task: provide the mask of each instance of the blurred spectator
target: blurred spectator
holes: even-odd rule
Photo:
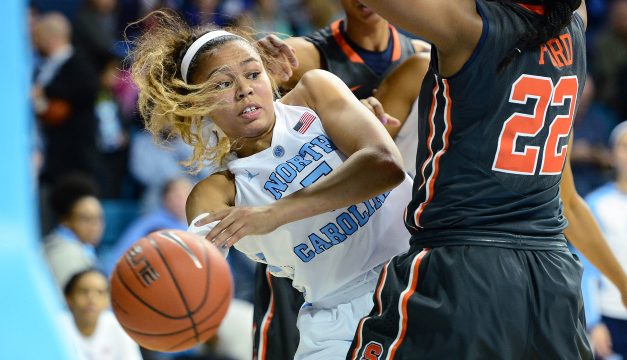
[[[64,321],[69,324],[69,336],[78,349],[80,359],[91,360],[131,360],[142,359],[139,347],[124,331],[113,314],[108,310],[110,302],[108,281],[104,274],[94,269],[87,269],[73,275],[64,288],[64,295],[71,314],[66,314]]]
[[[627,122],[623,122],[613,130],[610,139],[613,151],[613,158],[616,171],[616,181],[605,185],[587,196],[586,200],[604,232],[610,247],[624,268],[627,268]],[[589,296],[592,300],[585,305],[591,307],[597,306],[601,316],[600,322],[593,318],[588,320],[594,325],[591,332],[591,342],[597,354],[608,360],[613,353],[621,355],[623,359],[627,359],[627,310],[621,299],[619,291],[606,277],[602,276],[600,286],[590,289],[584,288],[584,293],[588,291],[598,295]],[[596,269],[590,269],[591,265],[588,265],[584,273],[594,274]],[[598,305],[594,301],[594,297],[598,297]],[[593,313],[597,309],[593,309],[587,313]]]
[[[220,15],[224,13],[218,10],[218,5],[220,4],[220,0],[185,0],[182,5],[180,10],[185,20],[192,25],[203,25],[213,23],[220,26],[224,23],[223,19]]]
[[[211,169],[207,168],[195,175],[189,174],[187,170],[181,163],[191,157],[193,149],[177,136],[172,137],[168,134],[162,134],[161,144],[156,144],[150,133],[143,131],[132,136],[130,147],[129,162],[130,173],[145,187],[142,202],[143,213],[150,212],[159,206],[162,188],[170,179],[182,176],[188,177],[194,184],[209,174]]]
[[[129,125],[122,117],[121,107],[115,92],[122,77],[121,64],[118,58],[110,57],[100,76],[100,89],[95,107],[95,112],[98,123],[97,139],[96,143],[99,156],[97,172],[97,178],[102,189],[101,198],[105,199],[121,197],[123,182],[127,173],[128,149],[128,131]]]
[[[575,116],[573,128],[573,146],[571,152],[571,164],[577,190],[582,197],[610,180],[609,171],[611,165],[608,141],[611,130],[617,124],[618,120],[614,113],[605,106],[595,101],[595,80],[589,73],[581,97],[579,107]]]
[[[240,23],[240,26],[246,26],[254,29],[257,36],[260,37],[267,35],[270,33],[278,33],[278,35],[290,36],[292,33],[291,25],[288,19],[288,14],[280,9],[280,1],[276,0],[255,0],[254,4],[250,10],[250,15],[246,17],[250,19],[250,24]]]
[[[618,88],[621,83],[627,80],[625,77],[621,78],[621,72],[623,76],[627,74],[622,71],[627,65],[627,0],[614,0],[610,6],[608,27],[600,34],[593,52],[591,52],[594,74],[598,82],[598,99],[608,106],[614,109],[618,109],[625,99],[618,97]]]
[[[34,46],[42,57],[42,61],[36,72],[32,94],[35,111],[40,121],[45,150],[45,158],[41,178],[44,183],[52,183],[59,175],[76,170],[92,175],[94,166],[96,122],[94,115],[94,107],[97,90],[97,76],[91,67],[91,64],[79,55],[70,44],[71,28],[66,18],[59,13],[48,13],[35,20],[32,34]]]
[[[186,230],[187,228],[185,209],[186,200],[193,187],[193,185],[190,180],[184,177],[180,177],[169,180],[164,186],[162,192],[161,203],[159,207],[136,220],[127,228],[116,243],[114,248],[103,254],[104,271],[108,274],[112,271],[118,258],[135,242],[144,236],[154,231],[164,229],[171,229]]]
[[[79,174],[69,174],[59,179],[52,191],[50,202],[58,223],[56,227],[44,240],[44,251],[51,270],[60,287],[63,288],[72,275],[78,272],[96,265],[95,247],[100,241],[104,228],[102,207],[96,195],[95,185],[87,178]]]
[[[85,0],[77,15],[74,25],[73,39],[76,48],[84,53],[99,72],[104,68],[108,60],[114,52],[116,42],[121,38],[117,22],[117,15],[116,10],[117,0]]]

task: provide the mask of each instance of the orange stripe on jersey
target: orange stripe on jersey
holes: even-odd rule
[[[521,3],[516,2],[516,4],[529,10],[539,15],[544,15],[545,10],[543,5],[533,5]]]
[[[426,198],[424,202],[420,204],[414,215],[415,224],[420,227],[420,218],[425,208],[431,201],[433,199],[435,182],[439,173],[439,160],[447,150],[449,145],[449,137],[452,129],[451,116],[451,100],[450,98],[448,81],[443,78],[443,91],[445,99],[445,107],[444,111],[445,117],[445,129],[442,135],[443,147],[437,152],[433,158],[432,173],[427,181],[426,194]],[[424,166],[423,168],[423,182],[424,180]],[[430,146],[430,150],[432,153],[431,144]]]
[[[400,38],[398,32],[395,27],[391,26],[389,26],[393,39],[393,51],[391,61],[394,62],[400,59],[401,57],[401,51],[402,51],[400,42]]]
[[[270,324],[273,318],[274,314],[274,295],[271,280],[271,275],[269,271],[270,270],[266,270],[266,275],[268,282],[270,290],[270,301],[269,305],[268,310],[264,316],[261,326],[260,341],[259,340],[260,346],[258,350],[259,354],[258,359],[262,360],[266,360],[267,350],[267,344],[268,338],[267,336]]]
[[[418,190],[422,189],[425,184],[427,177],[425,173],[426,168],[431,161],[433,157],[433,153],[432,144],[435,132],[435,115],[437,107],[437,94],[439,91],[439,83],[437,80],[433,90],[433,99],[429,115],[429,124],[430,130],[429,135],[427,139],[427,146],[429,151],[429,155],[421,167],[422,180]],[[416,217],[416,213],[414,213],[414,224],[419,227],[418,217]]]
[[[401,300],[398,305],[399,313],[399,333],[392,343],[386,360],[390,360],[394,359],[397,350],[404,340],[407,328],[407,304],[410,298],[417,289],[419,277],[419,268],[422,260],[428,252],[428,249],[425,249],[416,256],[412,262],[411,273],[408,286],[401,294]]]
[[[346,41],[342,35],[340,29],[341,20],[337,20],[330,25],[331,30],[334,38],[336,42],[340,47],[341,49],[350,60],[351,62],[358,63],[364,63],[364,61],[350,46]]]
[[[391,260],[384,265],[379,281],[379,283],[376,289],[378,309],[378,317],[382,314],[383,307],[382,309],[381,295],[382,291],[387,275],[387,268],[391,261]],[[362,318],[358,325],[357,332],[356,330],[357,338],[357,342],[354,349],[353,353],[351,356],[351,360],[356,360],[362,345],[363,329],[363,325],[366,320],[371,317],[367,316]]]

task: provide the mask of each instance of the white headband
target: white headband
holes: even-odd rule
[[[216,30],[207,33],[203,35],[192,43],[186,51],[181,63],[181,72],[183,80],[187,83],[187,77],[190,63],[193,59],[198,51],[207,43],[219,37],[228,36],[234,36],[243,39],[242,37],[224,30]]]

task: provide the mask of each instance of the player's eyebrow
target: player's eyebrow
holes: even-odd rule
[[[251,57],[247,59],[242,61],[241,63],[240,61],[240,65],[243,66],[251,62],[259,62],[258,59],[254,58],[255,57]]]
[[[213,70],[208,74],[206,78],[209,79],[215,74],[218,73],[222,73],[227,72],[229,68],[227,65],[223,65]],[[259,62],[259,60],[253,57],[244,60],[240,62],[240,66],[244,66],[249,63],[254,62],[260,63]]]

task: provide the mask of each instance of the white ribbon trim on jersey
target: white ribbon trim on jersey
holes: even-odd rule
[[[180,71],[181,69],[182,79],[186,82],[188,82],[187,78],[189,67],[192,61],[196,54],[204,45],[213,40],[219,37],[228,36],[232,36],[243,39],[241,36],[222,30],[217,30],[206,33],[192,43],[185,53],[182,60]]]
[[[202,237],[206,237],[209,233],[219,222],[218,220],[204,225],[199,227],[195,225],[198,221],[205,217],[209,215],[209,213],[202,213],[192,220],[187,230],[189,232]],[[229,252],[229,248],[219,247],[214,247],[226,258]]]

